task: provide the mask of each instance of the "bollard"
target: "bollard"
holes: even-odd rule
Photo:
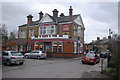
[[[101,73],[103,70],[103,59],[101,59]]]

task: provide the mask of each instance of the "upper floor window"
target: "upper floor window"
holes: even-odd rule
[[[30,29],[29,32],[29,37],[30,37],[34,36],[34,32],[33,29]]]
[[[26,36],[26,30],[20,30],[20,38],[25,38]]]
[[[55,25],[51,25],[53,26],[41,26],[39,32],[40,30],[39,34],[41,35],[48,34],[55,34],[56,33],[55,30]]]

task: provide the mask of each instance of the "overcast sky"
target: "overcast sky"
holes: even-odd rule
[[[54,2],[45,1],[47,2],[37,2],[37,0],[34,0],[34,2],[2,2],[2,23],[6,24],[7,28],[9,31],[18,30],[18,26],[27,23],[27,19],[26,16],[30,14],[34,15],[33,16],[33,21],[40,19],[38,14],[41,10],[44,14],[47,13],[51,15],[52,15],[52,11],[53,9],[57,9],[59,12],[58,16],[60,13],[64,13],[65,15],[69,15],[69,7],[72,6],[73,10],[73,15],[77,14],[81,14],[83,22],[85,26],[85,42],[87,43],[97,39],[97,37],[101,37],[99,38],[101,39],[108,36],[108,29],[110,29],[115,33],[119,32],[118,31],[118,2],[76,2],[78,1],[72,2],[74,1],[69,2],[65,1],[57,2],[52,1]]]

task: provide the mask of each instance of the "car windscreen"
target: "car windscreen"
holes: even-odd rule
[[[39,51],[33,51],[30,53],[39,53]]]
[[[86,57],[94,57],[94,55],[88,54],[87,53]]]
[[[101,54],[105,54],[109,52],[105,51],[103,52],[101,52]]]
[[[42,51],[42,53],[45,53],[45,51]]]
[[[17,52],[11,52],[11,55],[14,56],[23,56],[21,53]]]

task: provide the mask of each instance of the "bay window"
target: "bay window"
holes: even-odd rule
[[[25,38],[26,36],[26,30],[20,30],[20,38]]]
[[[55,25],[51,25],[49,26],[40,26],[39,30],[40,32],[39,33],[40,35],[51,34],[55,34],[56,33],[55,30]]]

